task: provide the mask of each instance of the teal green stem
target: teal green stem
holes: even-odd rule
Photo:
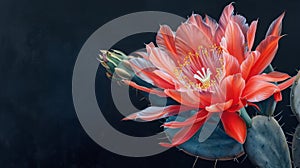
[[[241,108],[243,109],[240,109],[240,115],[242,119],[243,117],[243,119],[246,123],[246,124],[249,129],[252,125],[252,120],[248,114],[245,108]]]

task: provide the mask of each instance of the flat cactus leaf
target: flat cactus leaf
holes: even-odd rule
[[[259,114],[267,116],[272,116],[274,113],[276,106],[276,101],[275,101],[273,96],[272,96],[267,99],[261,102],[260,102],[256,104],[260,107],[260,111],[258,111],[258,115]],[[265,73],[270,73],[270,72],[274,71],[272,66],[270,65],[262,72]]]
[[[276,120],[272,117],[269,117],[260,115],[253,117],[252,122],[252,127],[248,129],[246,142],[244,143],[245,150],[251,162],[255,165],[261,168],[292,168],[291,161],[288,146],[286,142],[286,138],[280,126]]]
[[[300,78],[300,72],[298,72],[298,73],[295,80],[293,85],[292,88],[290,98],[292,112],[293,112],[298,120],[299,122],[300,120],[300,84],[299,86]]]
[[[190,139],[184,143],[176,147],[188,154],[199,157],[200,158],[208,160],[231,160],[239,157],[244,154],[244,152],[243,145],[239,143],[227,135],[224,131],[221,125],[219,124],[214,131],[210,137],[203,142],[199,142],[199,136],[201,129]],[[179,129],[170,129],[168,128],[164,130],[170,140],[175,135],[178,130]],[[180,116],[177,117],[173,116],[167,119],[167,122],[174,121],[176,118],[176,121],[184,121],[185,119],[184,117]]]
[[[295,132],[293,139],[292,146],[292,151],[293,159],[294,167],[296,168],[300,168],[300,125],[298,125]]]

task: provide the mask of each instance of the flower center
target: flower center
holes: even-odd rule
[[[212,73],[208,67],[205,71],[205,69],[203,66],[201,69],[202,72],[199,71],[199,69],[195,75],[194,73],[194,78],[201,82],[200,88],[202,89],[206,89],[210,87],[211,83],[210,76],[211,78]]]

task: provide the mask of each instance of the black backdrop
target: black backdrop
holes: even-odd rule
[[[97,1],[87,1],[69,0],[59,1],[53,0],[49,1],[27,0],[22,1],[12,0],[1,0],[0,5],[0,129],[0,167],[93,167],[104,168],[127,167],[135,168],[162,167],[171,167],[176,168],[191,167],[195,159],[174,148],[158,155],[144,158],[131,158],[117,155],[103,149],[91,140],[82,128],[78,120],[73,106],[71,88],[72,71],[77,55],[85,41],[95,30],[107,22],[117,17],[133,12],[151,10],[170,12],[185,17],[193,13],[208,14],[214,18],[218,18],[222,10],[230,1],[213,0],[209,1],[200,0],[188,1],[161,1],[155,0],[147,1],[143,0],[126,2],[121,0]],[[281,40],[279,50],[273,64],[277,69],[295,75],[297,69],[300,65],[299,56],[299,44],[300,34],[299,13],[300,1],[294,0],[285,1],[257,0],[235,1],[236,12],[245,15],[249,21],[259,18],[259,22],[256,43],[263,38],[269,23],[284,11],[286,11],[286,16],[283,23],[283,33],[289,34]],[[109,84],[109,80],[105,78],[102,68],[97,74],[96,89],[99,104],[106,104],[106,109],[102,109],[113,125],[122,127],[124,132],[142,135],[158,132],[160,123],[154,122],[144,125],[145,129],[133,129],[134,123],[120,123],[121,116],[117,114],[110,101],[108,92],[103,91]],[[154,34],[140,34],[121,41],[114,47],[129,52],[142,47],[145,42],[154,41]],[[276,112],[283,111],[283,118],[280,122],[286,132],[292,132],[296,125],[296,120],[292,116],[288,106],[289,90],[283,92],[284,99],[277,107]],[[219,162],[216,167],[252,167],[247,158],[242,164],[231,161]],[[214,162],[199,160],[196,167],[213,167]],[[146,105],[142,103],[141,108]]]

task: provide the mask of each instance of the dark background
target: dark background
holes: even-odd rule
[[[102,148],[92,141],[82,128],[78,120],[73,106],[71,88],[72,71],[78,52],[89,36],[102,25],[115,18],[133,12],[151,10],[170,12],[185,17],[193,13],[207,14],[217,19],[223,9],[230,1],[213,0],[207,1],[161,1],[155,0],[147,1],[143,0],[126,2],[121,0],[91,1],[66,0],[62,1],[54,0],[49,1],[29,0],[18,1],[14,0],[0,0],[0,7],[0,134],[0,167],[75,167],[113,168],[118,167],[145,168],[156,167],[191,168],[195,159],[174,148],[158,155],[144,158],[132,158],[116,155]],[[281,40],[278,53],[272,64],[279,70],[295,76],[296,70],[300,65],[299,52],[300,26],[299,22],[300,8],[300,1],[295,0],[283,1],[276,1],[248,0],[246,1],[236,1],[235,6],[237,12],[246,16],[248,22],[259,18],[259,22],[256,43],[262,40],[270,22],[286,10],[286,16],[283,23],[283,33],[288,35]],[[103,69],[99,68],[97,76],[96,87],[97,96],[101,109],[114,126],[124,128],[120,130],[129,134],[148,135],[159,131],[159,121],[143,125],[145,129],[134,129],[135,122],[120,122],[120,116],[113,107],[109,93],[103,89],[109,86],[109,80],[105,77]],[[283,118],[280,122],[286,132],[293,132],[296,125],[295,117],[292,117],[289,107],[289,89],[283,92],[285,100],[277,106],[276,112],[283,111]],[[126,38],[114,46],[128,52],[141,47],[146,43],[154,40],[154,34],[149,33]],[[237,163],[232,161],[218,162],[217,167],[252,167],[247,158],[243,163]],[[199,160],[196,167],[213,167],[214,162]],[[138,103],[141,109],[146,103]]]

